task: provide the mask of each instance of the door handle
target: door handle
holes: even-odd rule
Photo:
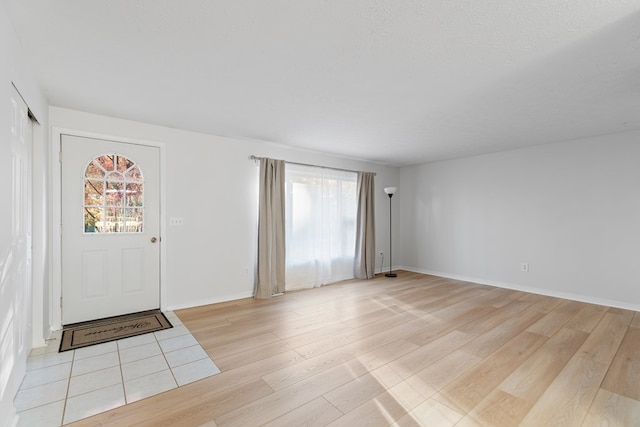
[[[156,237],[152,237],[151,239],[151,243],[155,243],[157,242],[157,238]]]

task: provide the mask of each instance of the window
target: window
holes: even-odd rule
[[[287,164],[285,174],[285,189],[286,281],[288,290],[297,289],[307,286],[317,286],[353,277],[357,206],[357,173],[291,164]]]
[[[84,178],[84,233],[139,233],[143,231],[143,176],[142,172],[135,162],[123,156],[115,154],[110,154],[97,157],[90,162],[85,171]]]

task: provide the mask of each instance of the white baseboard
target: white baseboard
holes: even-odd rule
[[[203,300],[199,300],[188,303],[178,304],[174,305],[170,305],[166,307],[166,311],[171,311],[202,306],[212,304],[231,301],[253,297],[253,292],[246,292],[239,294],[221,297],[214,298]]]
[[[630,303],[623,301],[605,299],[592,296],[572,293],[562,292],[541,288],[520,285],[477,278],[429,270],[415,268],[411,267],[401,266],[396,269],[409,271],[417,273],[432,275],[452,279],[470,282],[502,288],[537,294],[571,300],[599,305],[625,309],[635,311],[640,311],[640,305]]]
[[[57,333],[62,330],[62,329],[61,325],[57,330],[54,325],[48,331],[46,340],[50,340],[58,337]]]

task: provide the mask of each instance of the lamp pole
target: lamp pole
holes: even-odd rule
[[[393,195],[397,189],[396,187],[387,187],[383,189],[389,197],[389,225],[390,223],[389,232],[389,242],[390,248],[389,255],[389,272],[384,276],[389,277],[397,277],[397,274],[392,272],[392,199],[391,201]]]

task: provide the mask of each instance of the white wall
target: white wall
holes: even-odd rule
[[[35,319],[33,338],[38,342],[42,342],[43,336],[44,309],[43,304],[43,287],[48,285],[43,259],[46,253],[47,237],[39,226],[32,229],[39,233],[33,235],[34,254],[33,261],[39,264],[34,266],[33,281],[34,304],[39,315],[32,317],[32,310],[14,312],[6,309],[8,301],[15,299],[20,290],[9,273],[17,255],[11,253],[12,195],[12,155],[10,141],[11,119],[11,87],[13,83],[45,129],[47,121],[47,103],[22,52],[20,45],[9,21],[2,2],[0,6],[0,77],[0,194],[2,198],[0,205],[0,298],[3,308],[0,313],[0,425],[11,425],[16,422],[13,399],[23,377],[26,367],[26,357],[33,343],[29,342],[27,351],[21,353],[15,348],[19,336],[28,337],[32,335],[30,331],[21,330],[20,325],[29,325]],[[34,135],[34,151],[41,152],[47,139],[41,128],[36,128]],[[40,225],[46,218],[46,206],[38,202],[34,204],[34,218]],[[34,198],[41,200],[43,194],[42,181],[34,182]],[[31,301],[32,295],[23,295]],[[34,167],[43,166],[39,162]]]
[[[640,310],[640,132],[631,132],[416,166],[401,169],[401,263],[409,269],[571,298]],[[521,272],[521,262],[529,263],[530,272]]]
[[[265,142],[240,140],[191,132],[74,111],[55,107],[50,107],[50,122],[54,129],[64,128],[125,138],[153,141],[164,144],[166,200],[165,225],[171,217],[184,217],[184,226],[167,226],[162,242],[166,251],[164,286],[166,297],[163,305],[170,309],[199,305],[251,296],[253,292],[257,234],[258,165],[249,159],[250,155],[262,156],[348,169],[376,172],[376,205],[378,246],[383,249],[388,246],[388,202],[381,188],[398,182],[399,169],[292,149]]]

